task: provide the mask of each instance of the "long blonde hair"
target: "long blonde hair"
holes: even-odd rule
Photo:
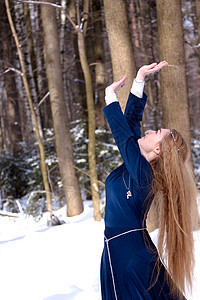
[[[151,163],[154,175],[153,186],[153,192],[159,208],[159,226],[158,249],[161,260],[166,263],[167,267],[166,277],[171,287],[172,293],[177,295],[181,298],[187,287],[192,290],[192,280],[194,263],[193,220],[192,212],[197,204],[196,199],[197,195],[197,191],[194,179],[188,163],[188,155],[187,146],[182,136],[177,131],[173,129],[170,134],[164,137],[160,144],[160,153],[157,159]]]

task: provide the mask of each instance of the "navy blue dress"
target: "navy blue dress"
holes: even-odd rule
[[[141,155],[137,141],[141,134],[140,129],[140,123],[146,102],[146,95],[141,99],[130,93],[124,116],[118,102],[114,102],[104,108],[104,112],[123,160],[123,164],[109,174],[106,180],[106,198],[105,221],[105,244],[101,261],[101,291],[103,300],[109,300],[170,299],[179,299],[170,295],[170,289],[164,277],[164,266],[162,266],[159,277],[155,285],[156,272],[155,263],[158,255],[155,247],[146,229],[146,223],[144,219],[145,212],[149,205],[147,199],[151,188],[152,176],[152,170],[150,165],[146,159]],[[130,188],[131,196],[127,197],[127,190],[130,183]]]

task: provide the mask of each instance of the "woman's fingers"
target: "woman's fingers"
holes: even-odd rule
[[[119,82],[120,87],[124,87],[127,76],[128,75],[124,75],[120,81]]]
[[[145,65],[140,68],[137,74],[136,80],[137,79],[144,81],[146,75],[154,73],[158,71],[168,64],[166,61],[162,61],[158,64],[155,62],[149,65]],[[109,93],[117,92],[119,89],[124,87],[127,76],[128,75],[124,75],[119,81],[116,81],[111,84],[111,85],[106,88],[106,95]]]
[[[161,61],[158,65],[159,67],[163,67],[167,65],[169,63],[166,61]]]
[[[126,78],[127,78],[127,75],[125,75],[118,81],[116,81],[111,84],[111,85],[106,88],[106,94],[114,92],[116,92],[121,88],[124,86]]]
[[[153,63],[149,65],[145,66],[149,69],[151,69],[158,65],[156,62],[154,63]]]
[[[137,80],[141,80],[144,81],[146,75],[154,73],[158,71],[168,64],[166,61],[161,61],[161,62],[157,64],[156,62],[153,63],[149,65],[145,65],[141,67],[138,71],[136,78]]]
[[[149,68],[147,69],[147,73],[150,74],[160,70],[161,69],[168,64],[166,61],[163,61],[158,64],[156,63],[149,65]]]

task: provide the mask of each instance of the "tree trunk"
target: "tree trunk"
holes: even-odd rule
[[[71,26],[67,25],[68,31],[67,35],[68,37],[68,42],[67,47],[69,50],[69,46],[71,42],[71,51],[70,53],[68,49],[68,55],[69,58],[67,63],[67,57],[65,66],[68,70],[67,81],[67,87],[69,95],[69,104],[71,108],[72,114],[72,121],[79,119],[87,119],[87,111],[86,113],[87,106],[86,102],[85,89],[84,78],[79,58],[79,53],[78,49],[77,36],[75,33],[75,27],[73,31]],[[68,11],[69,19],[76,23],[77,21],[76,0],[68,0]],[[72,57],[73,57],[73,61],[71,62]],[[70,96],[71,93],[71,98]]]
[[[74,216],[80,214],[83,210],[83,205],[81,197],[79,184],[77,179],[73,157],[72,143],[71,138],[66,105],[64,97],[64,91],[62,74],[61,59],[60,55],[59,42],[56,18],[56,13],[55,8],[49,5],[41,5],[41,10],[44,38],[44,44],[46,67],[49,89],[54,128],[55,133],[56,149],[63,186],[67,204],[67,216]]]
[[[88,120],[88,136],[89,140],[88,147],[88,155],[90,175],[91,190],[93,203],[94,213],[94,220],[99,221],[101,220],[100,207],[99,190],[98,185],[96,165],[95,144],[95,115],[94,104],[93,93],[92,80],[86,54],[85,47],[84,34],[82,30],[78,30],[78,43],[79,55],[82,69],[84,74],[86,93],[87,100]],[[77,15],[79,27],[80,29],[80,23],[79,16]]]
[[[187,92],[185,65],[185,58],[183,34],[182,16],[181,9],[181,0],[157,0],[158,35],[160,60],[168,60],[169,66],[162,70],[160,75],[161,89],[162,113],[162,126],[165,128],[174,128],[180,132],[185,139],[189,147],[189,152],[191,148],[189,114]]]
[[[92,1],[93,16],[94,36],[94,46],[95,60],[96,58],[95,65],[95,78],[97,97],[95,108],[96,116],[96,122],[97,128],[105,128],[106,126],[106,121],[103,113],[103,109],[105,105],[105,91],[104,93],[105,87],[105,76],[104,55],[104,46],[102,32],[103,32],[102,27],[101,1]]]
[[[190,130],[189,113],[186,82],[185,63],[185,58],[183,36],[181,5],[181,0],[157,0],[158,38],[159,36],[159,48],[160,60],[167,60],[170,65],[163,70],[162,69],[160,77],[161,85],[162,115],[162,127],[167,128],[174,128],[180,132],[188,144],[189,151],[191,154]],[[149,231],[151,231],[158,227],[158,222],[159,218],[158,213],[153,205],[148,215],[147,225]],[[198,219],[196,203],[194,203],[192,212],[196,225]]]
[[[9,22],[16,45],[19,56],[19,59],[21,67],[22,73],[22,77],[27,96],[29,104],[31,110],[31,114],[35,131],[36,137],[38,144],[40,152],[41,165],[41,169],[43,180],[44,186],[46,193],[47,204],[48,210],[51,216],[52,216],[52,208],[51,203],[50,190],[48,180],[46,165],[45,160],[45,154],[43,145],[42,140],[40,136],[39,128],[38,126],[37,119],[34,108],[33,103],[30,92],[26,75],[26,71],[22,53],[18,38],[16,33],[11,15],[9,5],[9,1],[5,0],[6,8],[7,13]]]
[[[188,21],[187,22],[183,22],[185,47],[186,72],[187,84],[188,93],[188,97],[190,112],[190,120],[191,124],[190,125],[192,130],[196,130],[200,129],[200,124],[199,120],[200,116],[200,100],[199,102],[200,96],[200,48],[196,47],[199,41],[198,30],[198,26],[196,13],[195,6],[195,1],[190,2],[187,0],[182,0],[181,4],[182,6],[183,19]]]
[[[35,91],[37,99],[37,103],[39,100],[39,93],[37,71],[37,66],[35,53],[34,46],[32,31],[31,20],[30,16],[29,7],[27,3],[24,3],[24,16],[26,28],[27,41],[30,60],[33,76],[34,83],[35,87]]]
[[[130,32],[127,18],[126,5],[126,1],[122,0],[104,0],[105,19],[106,23],[106,28],[108,35],[110,47],[112,63],[114,81],[121,79],[124,74],[128,74],[125,87],[118,92],[118,98],[120,102],[123,111],[124,111],[126,103],[131,87],[133,79],[136,74],[134,59],[132,43],[131,42]]]
[[[197,28],[198,26],[197,30],[198,29],[199,42],[200,44],[200,1],[199,0],[195,0],[195,8],[196,12],[197,24]]]
[[[197,106],[196,104],[197,111],[197,115],[199,118],[200,112],[200,100],[199,102],[200,96],[200,2],[199,0],[195,0],[195,8],[197,24],[198,34],[198,51],[198,73],[196,77],[196,79],[197,89],[196,89],[198,94],[197,95]],[[199,131],[200,130],[199,119],[198,117],[198,121],[195,123],[198,124],[196,127]]]
[[[29,87],[31,91],[32,98],[36,107],[39,102],[39,95],[38,76],[38,71],[35,53],[34,41],[33,38],[31,20],[30,14],[29,7],[27,3],[24,3],[23,10],[24,8],[24,15],[26,31],[28,51],[27,52],[27,60],[28,64],[30,61],[29,72]],[[39,127],[40,133],[41,138],[43,138],[43,134],[40,115],[39,110],[35,110],[37,118],[37,123]]]
[[[13,72],[9,72],[4,75],[4,80],[6,91],[7,96],[7,100],[6,107],[4,107],[4,113],[7,120],[7,125],[4,130],[8,130],[9,143],[8,144],[9,152],[15,155],[19,154],[19,144],[22,140],[21,123],[19,110],[18,93],[16,85],[14,73]],[[12,41],[12,35],[10,31],[9,23],[6,17],[6,8],[4,3],[0,3],[1,19],[1,27],[2,47],[2,51],[4,66],[4,70],[6,70],[13,65],[14,65],[13,60],[13,48],[11,47]]]

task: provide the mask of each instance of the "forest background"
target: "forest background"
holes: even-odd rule
[[[200,187],[200,121],[200,0],[134,0],[130,1],[122,0],[80,0],[38,1],[6,0],[0,2],[0,158],[0,190],[1,196],[0,207],[2,215],[12,215],[19,212],[32,215],[36,220],[40,219],[44,212],[49,211],[51,222],[54,222],[53,212],[67,204],[67,216],[74,216],[83,212],[83,201],[93,201],[94,219],[100,221],[103,216],[105,203],[104,190],[104,183],[108,173],[122,162],[103,114],[105,87],[126,73],[128,77],[126,86],[118,95],[123,111],[137,69],[144,64],[148,64],[166,59],[170,65],[159,73],[146,79],[145,89],[148,99],[142,126],[143,133],[150,128],[156,130],[162,127],[178,129],[184,136],[191,150],[192,160],[197,186]]]

